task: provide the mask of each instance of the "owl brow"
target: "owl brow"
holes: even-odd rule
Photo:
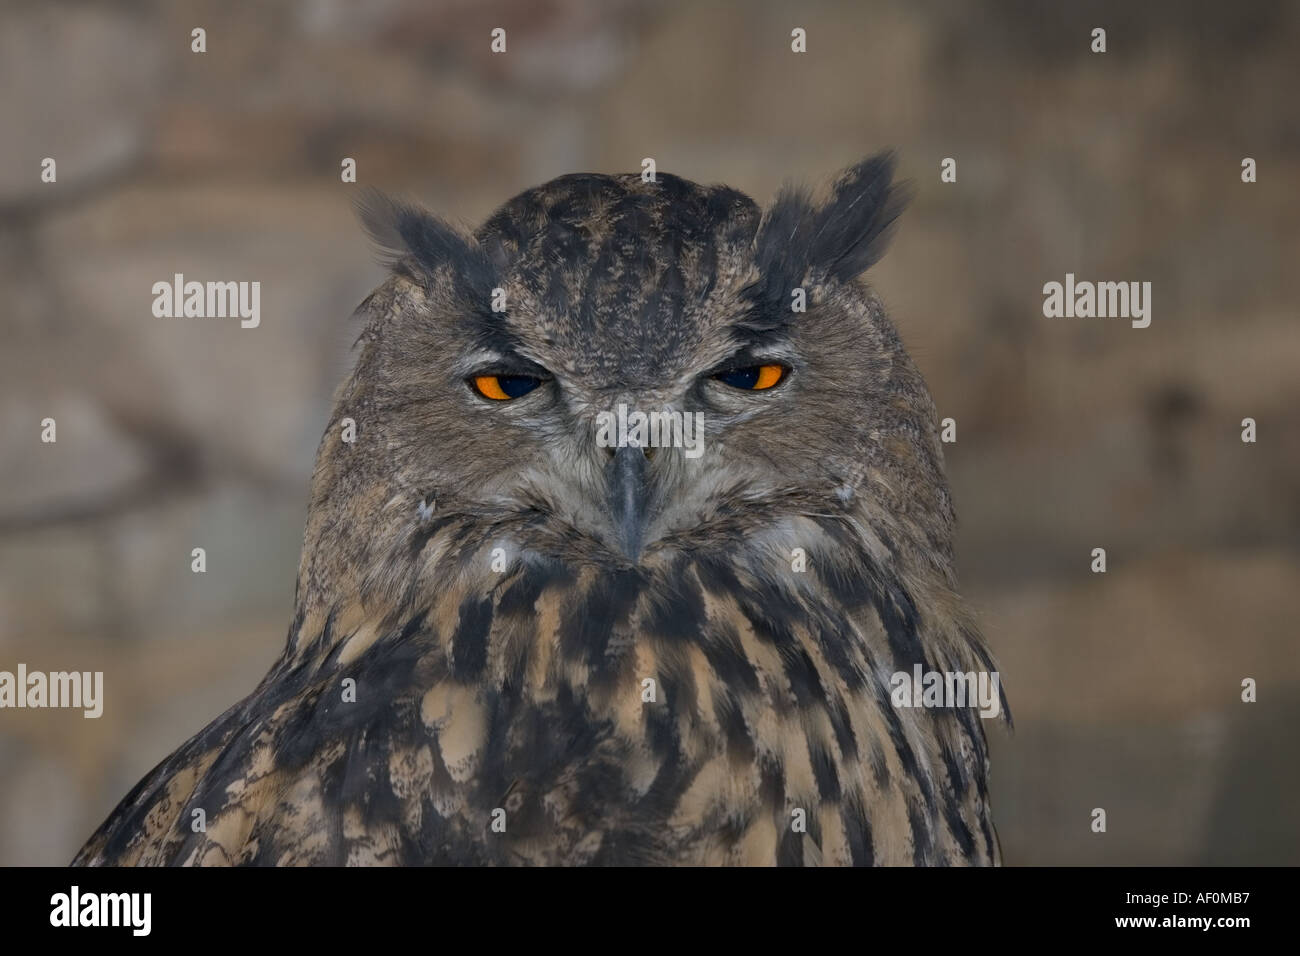
[[[522,343],[506,326],[502,320],[502,316],[479,308],[473,308],[465,315],[474,346],[485,352],[498,354],[504,358],[518,356],[522,350]]]
[[[768,339],[761,341],[741,341],[739,349],[714,365],[707,374],[715,374],[736,369],[777,362],[789,365],[794,363],[793,350],[783,341],[775,341]]]
[[[476,350],[461,358],[457,363],[457,373],[463,376],[478,375],[523,375],[541,378],[550,378],[550,373],[539,364],[512,351],[482,349]]]
[[[766,290],[766,285],[774,285],[771,279],[765,277],[744,288],[741,293],[742,299],[746,304],[744,311],[737,317],[732,329],[732,334],[738,341],[762,343],[781,337],[792,320],[793,313],[788,309],[782,309],[770,297]],[[777,282],[777,285],[796,285],[799,283]]]
[[[742,320],[730,329],[730,341],[735,351],[736,356],[743,356],[760,360],[769,360],[773,358],[781,358],[795,351],[783,328],[758,328],[752,325],[746,320]]]
[[[550,380],[551,375],[545,368],[531,361],[517,357],[505,357],[501,360],[475,369],[477,374],[484,375],[511,376],[527,376],[541,379]]]

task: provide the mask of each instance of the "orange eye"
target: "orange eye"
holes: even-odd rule
[[[753,366],[729,370],[716,374],[715,378],[732,387],[747,390],[765,390],[773,387],[783,380],[788,370],[785,366],[778,364],[765,364],[758,366]]]
[[[783,366],[775,364],[768,364],[760,367],[758,378],[754,386],[754,390],[764,390],[772,387],[779,383],[783,378],[786,370]]]
[[[543,381],[538,377],[522,375],[482,375],[472,378],[472,386],[481,396],[496,401],[506,401],[520,397],[536,389]]]

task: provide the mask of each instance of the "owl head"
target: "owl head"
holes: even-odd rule
[[[869,531],[879,547],[906,550],[947,575],[953,522],[931,400],[878,299],[859,278],[879,258],[904,203],[887,154],[842,171],[825,197],[786,187],[765,210],[734,188],[699,185],[674,176],[570,174],[524,192],[502,206],[471,236],[416,207],[372,195],[362,205],[362,220],[386,256],[392,275],[358,310],[365,321],[356,368],[341,388],[318,458],[300,588],[396,589],[431,566],[431,540],[446,575],[449,559],[491,547],[579,567],[626,568],[682,553],[787,550],[809,519]],[[347,418],[356,422],[354,441],[344,437]]]

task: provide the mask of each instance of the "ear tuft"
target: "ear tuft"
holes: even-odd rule
[[[431,274],[441,267],[450,266],[458,286],[478,292],[492,287],[492,270],[487,257],[474,239],[416,205],[395,200],[376,189],[366,188],[356,203],[357,213],[363,226],[379,250],[382,260],[391,267],[396,267],[409,257],[425,274]]]
[[[819,206],[805,190],[788,186],[782,189],[766,214],[756,242],[756,261],[761,277],[752,292],[770,308],[780,308],[787,302],[791,289],[802,284],[813,272],[847,283],[863,273],[883,255],[895,223],[909,198],[907,189],[893,184],[894,156],[887,151],[842,171],[836,179],[829,198]]]
[[[849,281],[866,271],[882,257],[897,221],[910,197],[908,189],[893,183],[895,161],[892,153],[885,152],[864,161],[842,172],[836,179],[830,199],[818,212],[809,255],[811,263],[840,281]]]

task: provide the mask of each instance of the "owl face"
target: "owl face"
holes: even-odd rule
[[[929,398],[875,298],[853,280],[877,257],[902,201],[890,186],[890,161],[882,156],[845,172],[824,205],[787,191],[766,212],[734,189],[699,186],[674,177],[568,175],[510,200],[470,238],[417,210],[377,200],[363,214],[377,240],[393,251],[399,291],[363,336],[368,425],[392,466],[385,500],[426,503],[424,514],[476,515],[480,526],[532,551],[605,565],[637,564],[669,551],[731,548],[799,517],[881,510],[946,509],[947,501],[908,499],[909,480],[896,473],[937,456]]]

